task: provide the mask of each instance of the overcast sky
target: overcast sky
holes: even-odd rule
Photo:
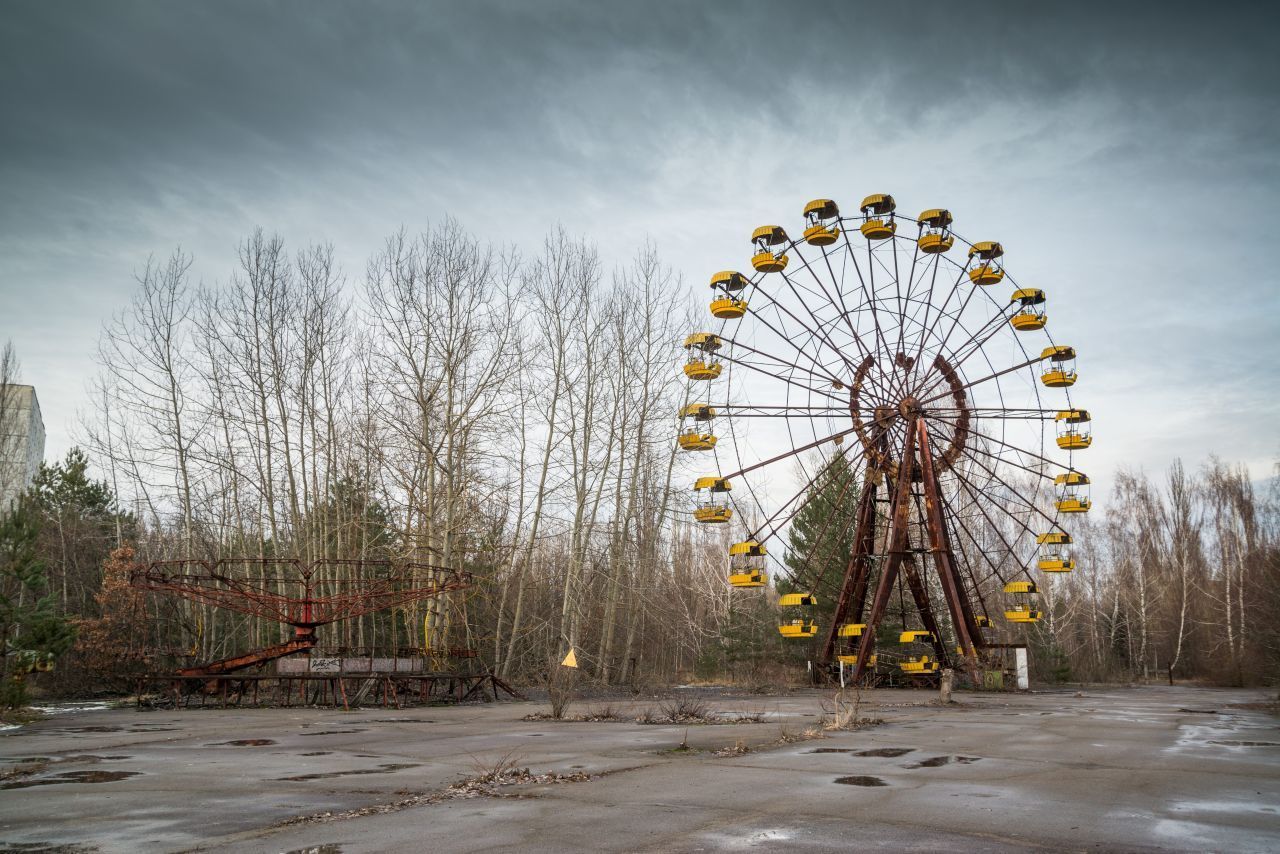
[[[1280,207],[1280,16],[1269,3],[1162,4],[892,3],[354,3],[10,2],[0,17],[0,339],[11,338],[42,403],[51,459],[72,445],[101,321],[127,302],[146,257],[186,248],[205,282],[226,281],[237,241],[259,225],[291,242],[333,241],[354,284],[383,237],[402,225],[417,229],[450,214],[481,235],[532,250],[555,222],[596,242],[608,264],[621,263],[649,236],[700,297],[713,271],[747,265],[750,228],[768,221],[794,226],[811,197],[835,197],[849,212],[870,192],[892,192],[905,213],[945,205],[969,239],[1000,239],[1019,283],[1047,290],[1054,338],[1081,351],[1076,399],[1095,414],[1089,472],[1098,483],[1122,463],[1160,472],[1176,454],[1195,466],[1213,451],[1265,478],[1280,451],[1280,287],[1273,258]]]

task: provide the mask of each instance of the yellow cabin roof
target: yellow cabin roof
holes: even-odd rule
[[[1088,410],[1074,409],[1068,410],[1058,411],[1055,416],[1055,421],[1065,421],[1069,423],[1086,423],[1091,421]]]
[[[1001,257],[1004,253],[1002,245],[998,242],[994,241],[982,241],[972,245],[968,253],[970,257],[978,256],[984,260],[992,260]]]
[[[769,245],[774,245],[786,242],[788,237],[785,231],[781,226],[775,225],[765,225],[755,229],[752,234],[752,242],[763,240]]]
[[[717,492],[731,490],[731,485],[728,479],[722,478],[718,476],[708,476],[698,478],[695,482],[693,487],[695,491],[706,489],[710,489]]]
[[[820,219],[831,219],[839,216],[839,209],[837,203],[830,199],[816,199],[809,202],[804,209],[804,215],[807,217],[812,215]]]
[[[1037,593],[1037,588],[1033,581],[1013,581],[1004,585],[1003,589],[1005,593]]]
[[[1065,545],[1073,543],[1070,535],[1064,532],[1049,532],[1037,536],[1037,543],[1044,545]]]
[[[779,601],[779,605],[784,607],[808,605],[812,605],[816,604],[816,600],[812,593],[790,593],[781,595]]]
[[[731,544],[729,550],[730,556],[744,555],[755,556],[762,556],[767,554],[766,547],[754,540],[740,542]]]
[[[918,218],[919,222],[930,227],[939,228],[950,226],[953,221],[952,215],[950,211],[945,209],[929,209],[922,212]]]
[[[1044,291],[1040,289],[1030,288],[1024,288],[1014,292],[1011,297],[1011,302],[1021,302],[1024,304],[1043,304],[1046,300]]]
[[[896,208],[896,203],[891,195],[887,194],[873,194],[864,198],[860,206],[860,210],[864,213],[885,214],[893,212]]]
[[[747,279],[738,271],[721,271],[714,274],[710,280],[711,287],[718,287],[730,290],[739,290],[746,287],[748,283]]]
[[[1076,353],[1073,347],[1064,345],[1046,347],[1042,352],[1040,359],[1051,359],[1054,361],[1065,361],[1076,358]]]
[[[715,408],[705,403],[690,403],[681,408],[679,412],[680,417],[691,417],[712,418],[716,413]]]
[[[905,631],[900,634],[899,643],[905,644],[920,641],[929,641],[934,638],[931,632],[919,630],[912,631]]]
[[[683,346],[687,348],[698,346],[705,350],[712,350],[721,347],[721,339],[716,334],[705,332],[697,332],[689,335],[685,340]]]
[[[1073,471],[1066,472],[1055,477],[1055,484],[1060,485],[1088,485],[1090,482],[1087,476],[1081,472]]]

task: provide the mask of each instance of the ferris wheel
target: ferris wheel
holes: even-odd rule
[[[855,680],[870,668],[891,668],[914,679],[957,665],[975,674],[987,656],[1043,617],[1038,575],[1074,570],[1065,518],[1090,510],[1089,478],[1076,467],[1076,455],[1091,446],[1090,413],[1072,403],[1076,352],[1049,335],[1046,291],[1019,285],[1005,268],[1005,249],[996,241],[969,242],[955,233],[950,211],[930,208],[914,218],[899,215],[892,195],[866,196],[856,216],[842,216],[836,201],[818,198],[805,206],[800,240],[776,224],[754,229],[751,272],[723,271],[711,277],[713,323],[684,340],[690,401],[681,410],[680,448],[705,464],[693,485],[696,522],[744,529],[743,537],[728,548],[728,583],[737,589],[768,587],[770,570],[785,566],[792,591],[780,596],[782,637],[814,640],[816,663],[852,665]],[[786,551],[781,534],[819,497],[829,513],[798,549]],[[833,561],[826,545],[842,536],[848,545]],[[828,612],[820,626],[816,612],[822,600]]]

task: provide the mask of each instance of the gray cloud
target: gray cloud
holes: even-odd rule
[[[530,245],[556,220],[591,237],[616,261],[649,235],[698,290],[708,272],[745,259],[745,235],[757,221],[797,221],[804,200],[827,195],[852,203],[867,192],[892,190],[906,209],[948,204],[966,236],[1000,236],[1018,276],[1048,289],[1055,334],[1080,346],[1089,405],[1099,414],[1096,466],[1163,465],[1174,452],[1196,460],[1214,449],[1262,469],[1275,454],[1278,283],[1268,249],[1277,201],[1280,67],[1269,41],[1275,17],[1266,4],[1177,5],[1075,4],[1049,10],[1020,3],[949,4],[607,3],[25,3],[7,5],[0,32],[0,336],[12,337],[43,397],[53,453],[66,448],[100,318],[128,299],[132,270],[181,243],[208,281],[226,277],[236,240],[257,224],[280,231],[289,241],[333,240],[353,279],[383,234],[451,214],[497,241]]]

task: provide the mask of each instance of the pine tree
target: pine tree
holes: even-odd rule
[[[854,547],[857,509],[861,485],[853,481],[856,475],[843,454],[837,454],[826,463],[809,490],[807,503],[792,520],[788,535],[789,549],[784,561],[790,573],[790,579],[780,579],[777,585],[780,593],[795,592],[813,592],[818,600],[813,616],[820,622],[829,618],[834,608],[833,594],[839,587]]]
[[[27,678],[32,671],[50,671],[55,660],[73,645],[75,630],[55,609],[55,598],[49,594],[44,562],[38,557],[39,510],[28,494],[22,498],[0,520],[0,650],[3,654],[3,671],[0,686],[0,708],[11,709],[25,705],[28,698]]]

